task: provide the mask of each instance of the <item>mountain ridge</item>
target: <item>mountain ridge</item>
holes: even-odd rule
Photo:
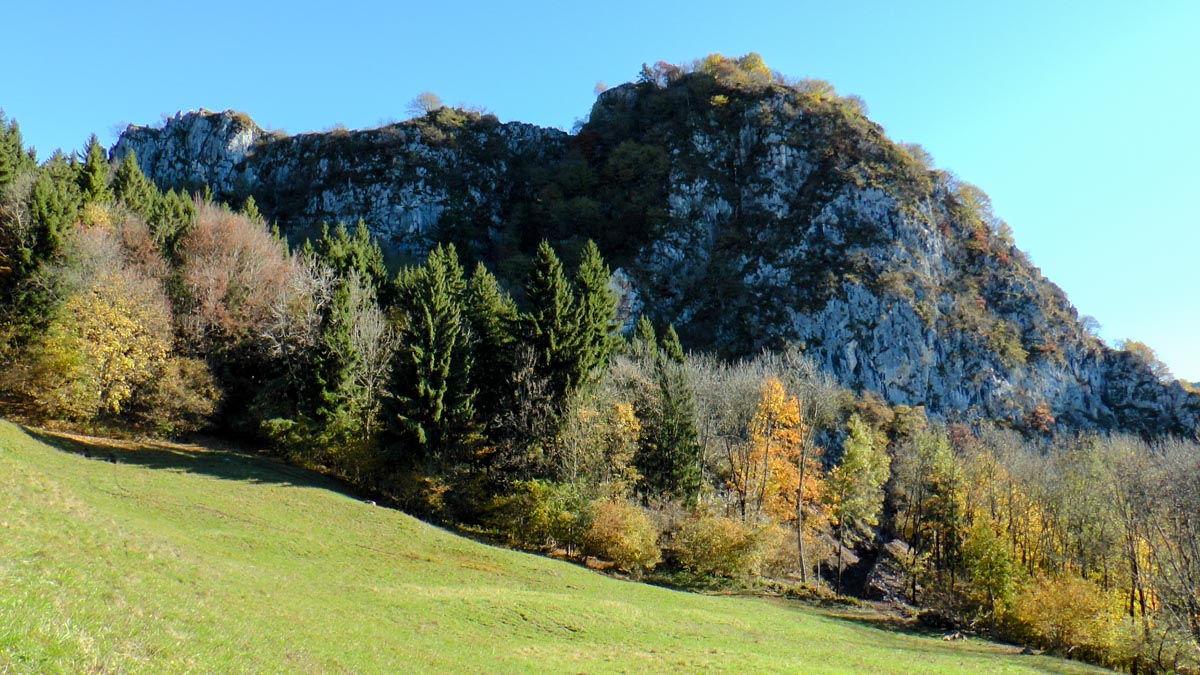
[[[399,255],[421,255],[435,240],[452,240],[470,256],[518,272],[537,241],[547,238],[569,252],[584,239],[593,238],[618,269],[630,311],[677,325],[686,345],[735,357],[796,343],[846,387],[876,391],[892,404],[921,405],[948,418],[999,418],[1016,426],[1119,429],[1147,435],[1195,433],[1200,424],[1200,397],[1177,382],[1163,382],[1137,354],[1111,349],[1085,330],[1065,295],[1020,253],[982,191],[930,166],[918,148],[894,144],[854,98],[841,98],[826,84],[814,81],[788,83],[751,73],[646,72],[640,80],[601,93],[587,122],[574,134],[444,107],[410,121],[374,129],[285,136],[264,131],[241,112],[179,114],[161,129],[129,127],[112,150],[116,160],[134,151],[144,172],[162,187],[211,188],[218,197],[236,203],[250,196],[288,232],[304,233],[323,221],[364,221],[385,248]]]

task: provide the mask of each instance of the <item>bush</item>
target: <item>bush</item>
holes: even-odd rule
[[[1090,581],[1076,577],[1067,576],[1056,579],[1040,579],[1027,586],[1015,600],[1008,616],[1008,631],[1015,637],[1030,644],[1076,658],[1103,663],[1113,663],[1123,660],[1123,655],[1117,652],[1126,642],[1121,631],[1120,621],[1112,610],[1112,604],[1100,588]]]
[[[572,552],[582,541],[587,519],[586,503],[576,486],[537,480],[516,482],[510,494],[493,499],[491,511],[485,522],[503,536],[512,545],[528,549],[543,549],[561,546]]]
[[[751,573],[758,565],[760,554],[759,540],[750,528],[739,520],[723,516],[703,515],[685,521],[675,533],[672,545],[672,551],[677,562],[686,570],[695,574],[718,577],[737,578]]]
[[[619,567],[638,577],[645,571],[651,569],[661,561],[661,554],[657,542],[659,532],[642,508],[625,501],[606,500],[594,502],[590,507],[591,523],[584,537],[585,550],[590,554],[613,561]]]
[[[138,427],[169,436],[200,430],[206,426],[220,399],[220,392],[205,362],[201,360],[176,356],[169,358],[155,383],[141,401],[136,412]]]

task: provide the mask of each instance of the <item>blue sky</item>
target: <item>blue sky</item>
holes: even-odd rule
[[[502,119],[568,128],[589,111],[596,82],[616,84],[633,79],[644,61],[684,62],[715,51],[734,56],[757,50],[771,67],[793,76],[827,79],[843,94],[859,94],[894,139],[922,144],[942,167],[988,192],[998,215],[1012,225],[1017,242],[1082,312],[1100,320],[1105,338],[1144,340],[1179,376],[1200,382],[1200,272],[1200,138],[1194,127],[1200,104],[1200,3],[1193,0],[1058,2],[776,2],[603,3],[387,2],[233,2],[177,3],[119,0],[111,2],[24,2],[5,9],[6,36],[0,42],[0,103],[45,158],[53,148],[79,149],[91,131],[110,144],[125,123],[153,124],[164,114],[196,108],[245,110],[263,126],[295,133],[345,124],[353,129],[408,117],[406,103],[423,90],[435,91],[446,103],[484,106]]]

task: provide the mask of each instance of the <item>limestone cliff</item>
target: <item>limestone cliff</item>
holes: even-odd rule
[[[263,211],[286,227],[308,227],[321,220],[365,221],[389,248],[417,255],[438,239],[453,239],[478,257],[519,272],[524,255],[543,237],[570,249],[583,238],[594,238],[616,266],[629,304],[678,327],[688,346],[737,355],[798,342],[825,369],[847,386],[880,392],[889,402],[923,406],[952,418],[990,417],[1031,425],[1040,406],[1065,427],[1117,428],[1148,434],[1195,434],[1200,420],[1200,397],[1174,382],[1161,382],[1135,355],[1110,349],[1085,331],[1064,294],[1026,260],[979,190],[927,165],[919,150],[894,144],[850,101],[825,88],[762,82],[749,86],[697,73],[621,86],[601,94],[586,125],[575,135],[446,108],[410,122],[370,130],[286,136],[264,132],[242,114],[201,112],[177,116],[160,129],[130,127],[113,150],[117,159],[134,150],[144,171],[163,187],[211,186],[218,196],[236,202],[253,193]]]

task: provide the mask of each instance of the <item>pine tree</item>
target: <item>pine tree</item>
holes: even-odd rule
[[[513,300],[502,292],[495,277],[483,264],[478,263],[467,288],[465,303],[465,315],[473,337],[474,371],[475,386],[478,390],[476,405],[481,421],[488,422],[500,415],[502,402],[507,394],[513,369],[515,336],[518,314]]]
[[[114,197],[109,187],[109,177],[110,167],[106,152],[94,133],[89,139],[83,164],[80,170],[78,182],[84,201],[90,203],[110,203]]]
[[[673,326],[668,327],[656,364],[656,377],[660,396],[659,444],[665,451],[670,460],[670,492],[694,505],[702,484],[701,448],[695,423],[695,400],[681,345]]]
[[[463,316],[464,277],[453,246],[439,246],[430,253],[425,266],[403,270],[397,281],[398,331],[401,345],[395,361],[393,380],[393,423],[399,435],[413,442],[426,463],[426,471],[431,475],[443,473],[461,460],[472,431],[474,390],[470,388],[472,365],[468,331]]]
[[[580,265],[575,280],[576,317],[575,322],[578,327],[579,353],[576,371],[573,375],[575,384],[582,386],[593,380],[620,346],[616,313],[617,301],[609,287],[611,274],[594,242],[589,240],[584,248]]]
[[[538,375],[548,379],[553,399],[559,400],[579,382],[580,359],[579,354],[581,342],[571,288],[560,261],[547,241],[542,241],[537,250],[532,271],[526,286],[526,295],[530,308],[521,318],[523,338],[534,350],[537,358]]]
[[[113,192],[116,199],[131,211],[143,217],[148,221],[154,213],[159,197],[157,188],[146,178],[139,166],[135,153],[131,151],[123,160],[115,173],[113,181]]]

